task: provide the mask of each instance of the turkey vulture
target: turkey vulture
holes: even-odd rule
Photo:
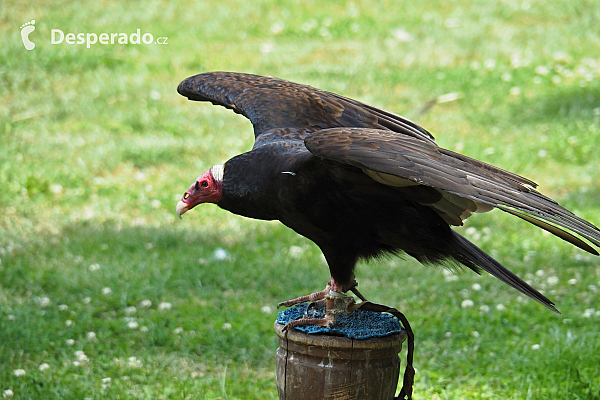
[[[190,100],[205,101],[231,109],[249,119],[253,123],[255,143],[252,149],[208,170],[192,184],[175,208],[179,216],[202,203],[213,203],[233,213],[262,220],[277,220],[317,244],[324,254],[331,273],[330,290],[344,293],[355,285],[353,272],[358,260],[371,258],[388,253],[406,253],[422,263],[465,266],[478,273],[482,269],[550,309],[559,313],[550,300],[450,227],[459,225],[474,212],[482,213],[497,208],[523,219],[594,255],[599,253],[589,244],[562,227],[600,247],[600,230],[535,190],[535,183],[518,175],[440,147],[429,132],[406,118],[333,93],[276,78],[229,72],[214,72],[196,75],[181,82],[177,91]]]

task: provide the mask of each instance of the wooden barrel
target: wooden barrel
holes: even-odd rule
[[[400,366],[399,352],[406,337],[405,331],[381,338],[358,339],[320,334],[307,334],[293,329],[283,333],[283,325],[275,323],[275,330],[278,336],[279,347],[276,354],[276,368],[277,386],[280,400],[320,400],[390,400],[394,398],[397,388]]]

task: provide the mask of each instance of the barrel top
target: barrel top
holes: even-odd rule
[[[343,312],[337,316],[336,324],[331,328],[315,325],[302,325],[293,329],[312,334],[317,333],[331,333],[335,335],[342,335],[349,338],[360,339],[383,337],[402,332],[403,329],[397,318],[390,314],[363,310],[358,309],[350,314]],[[323,318],[325,315],[325,307],[311,307],[306,303],[301,303],[278,313],[277,322],[284,325],[290,322],[304,317],[315,318]]]
[[[354,339],[329,333],[305,333],[294,328],[284,332],[283,329],[285,325],[275,322],[274,329],[281,341],[295,343],[301,345],[335,349],[400,349],[402,344],[407,336],[406,331],[402,330],[398,333],[383,337],[379,337],[363,339]]]

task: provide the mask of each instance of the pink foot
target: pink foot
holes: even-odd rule
[[[309,301],[313,302],[325,299],[325,296],[331,291],[329,283],[324,290],[317,292],[313,293],[309,295],[297,297],[297,298],[285,301],[278,304],[278,308],[282,306],[286,307],[290,307],[294,305]]]
[[[361,301],[367,301],[367,299],[358,291],[357,286],[357,282],[354,280],[349,288],[345,288],[338,284],[332,276],[324,290],[310,294],[305,296],[301,296],[296,298],[279,303],[277,307],[282,307],[280,306],[288,307],[305,302],[314,302],[326,299],[330,292],[336,292],[342,294],[349,290],[353,292]]]

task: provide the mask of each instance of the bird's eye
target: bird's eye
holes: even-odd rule
[[[208,187],[208,182],[206,181],[202,181],[201,184],[202,187],[204,188]]]

